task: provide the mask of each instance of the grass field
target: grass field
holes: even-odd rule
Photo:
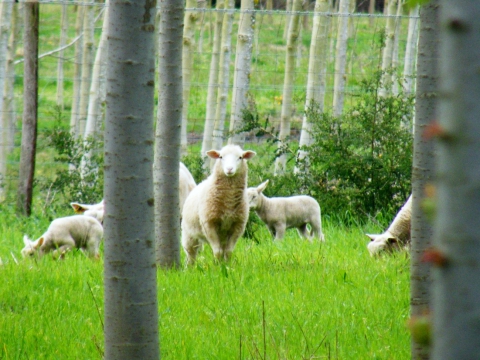
[[[243,238],[238,244],[232,262],[226,266],[214,264],[210,248],[206,246],[194,268],[171,271],[158,270],[158,293],[161,353],[163,359],[408,359],[410,355],[410,338],[405,325],[409,312],[409,257],[404,253],[372,259],[367,252],[363,232],[380,230],[373,226],[347,228],[327,221],[324,225],[326,243],[310,243],[299,238],[295,231],[290,231],[283,242],[272,242],[265,228],[260,228],[259,244]],[[38,237],[49,222],[43,218],[20,219],[7,211],[0,215],[0,256],[4,264],[0,268],[0,359],[97,359],[102,357],[103,345],[103,261],[93,261],[76,252],[70,253],[64,261],[54,261],[49,255],[39,260],[21,260],[22,233]]]

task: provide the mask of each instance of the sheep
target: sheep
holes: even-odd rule
[[[183,207],[186,200],[191,191],[196,187],[196,183],[192,175],[186,166],[180,161],[179,176],[179,196],[180,214],[182,213]]]
[[[23,257],[32,256],[36,254],[40,256],[53,250],[55,258],[63,255],[68,251],[76,247],[86,251],[87,255],[95,258],[99,258],[99,248],[101,240],[103,236],[103,228],[99,221],[92,217],[81,215],[74,215],[72,216],[58,218],[52,221],[47,230],[41,237],[34,241],[30,240],[26,234],[23,239],[25,246],[21,251]]]
[[[70,204],[74,210],[75,213],[93,217],[94,218],[98,220],[102,225],[103,223],[104,211],[104,200],[102,199],[100,203],[90,205],[86,204],[81,204],[74,202],[70,203]]]
[[[387,230],[381,234],[366,234],[371,240],[367,246],[369,253],[373,256],[383,251],[390,251],[404,247],[408,247],[411,239],[411,218],[412,196],[410,195],[406,202],[397,214]]]
[[[322,241],[325,241],[321,223],[321,210],[317,201],[310,196],[302,195],[287,197],[280,197],[268,198],[263,193],[268,184],[269,180],[267,180],[256,187],[251,187],[247,189],[247,195],[250,209],[255,210],[257,214],[267,226],[269,230],[276,240],[281,240],[284,236],[286,229],[293,228],[297,228],[299,235],[311,240],[315,237]],[[311,225],[311,231],[308,230],[307,223]]]
[[[208,178],[195,187],[187,198],[183,209],[181,226],[182,232],[182,245],[187,257],[187,265],[195,263],[198,250],[205,241],[209,243],[216,259],[220,261],[229,261],[237,241],[244,232],[249,212],[246,194],[246,190],[248,169],[247,160],[251,159],[257,154],[253,151],[244,151],[238,145],[227,145],[219,151],[211,150],[206,153],[210,158],[215,159],[215,163],[212,172]]]

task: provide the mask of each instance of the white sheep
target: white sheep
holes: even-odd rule
[[[182,213],[183,207],[186,200],[191,191],[196,187],[196,183],[192,175],[186,166],[180,161],[179,176],[179,196],[180,214]]]
[[[37,254],[40,256],[54,250],[54,257],[58,257],[75,247],[86,251],[87,255],[91,257],[99,258],[99,248],[101,240],[103,236],[103,228],[99,221],[92,217],[80,215],[74,215],[72,216],[64,217],[53,220],[47,230],[41,237],[34,241],[30,240],[26,234],[23,239],[25,246],[21,251],[23,257],[31,256]]]
[[[257,154],[252,151],[244,151],[237,145],[227,145],[219,151],[211,150],[206,153],[209,157],[216,160],[211,175],[192,190],[186,201],[182,214],[182,244],[187,256],[187,264],[194,264],[198,251],[203,242],[209,242],[216,260],[229,260],[237,241],[243,233],[248,219],[248,206],[246,194],[247,177],[248,169],[247,161]]]
[[[256,187],[247,188],[247,193],[250,209],[255,210],[258,215],[267,226],[272,235],[278,240],[283,239],[286,229],[297,228],[299,235],[309,239],[311,241],[313,237],[317,238],[322,241],[326,240],[322,231],[321,216],[321,210],[317,201],[310,196],[302,195],[287,197],[277,197],[269,198],[264,195],[263,192],[268,184],[269,179]],[[311,231],[308,230],[307,224],[311,225]]]
[[[397,214],[387,230],[381,234],[365,234],[372,240],[368,243],[367,248],[372,256],[384,251],[390,251],[404,247],[409,245],[411,238],[411,218],[412,198],[411,195]]]
[[[101,224],[103,224],[104,212],[105,209],[104,204],[104,200],[102,199],[100,203],[94,204],[88,205],[90,204],[81,204],[74,202],[70,203],[70,204],[74,210],[75,213],[93,217],[94,218],[98,220]]]

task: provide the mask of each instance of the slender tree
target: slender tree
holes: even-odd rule
[[[250,73],[252,57],[254,29],[255,18],[253,12],[254,8],[254,4],[253,0],[242,0],[241,5],[241,12],[237,40],[234,78],[232,94],[232,99],[230,123],[230,133],[235,131],[243,124],[243,110],[247,108],[247,94],[250,83]],[[237,144],[243,147],[245,140],[245,134],[235,134],[229,138],[229,143]]]
[[[155,137],[154,187],[155,191],[155,223],[157,250],[157,264],[164,268],[176,267],[180,266],[180,248],[179,243],[180,233],[179,194],[179,182],[180,140],[182,108],[182,51],[184,4],[183,0],[166,0],[162,3],[159,36],[159,83],[158,116]]]
[[[33,188],[37,134],[38,96],[38,46],[39,24],[39,3],[35,1],[24,3],[24,31],[23,42],[25,58],[24,65],[24,89],[23,93],[24,99],[22,127],[21,153],[20,162],[18,190],[17,195],[17,211],[25,215],[29,216],[31,212]]]
[[[425,129],[436,117],[438,85],[438,26],[437,22],[438,12],[438,0],[432,0],[421,8],[421,22],[417,68],[418,82],[415,107],[414,146],[412,176],[412,201],[411,234],[412,238],[411,247],[411,319],[418,319],[427,315],[430,304],[430,297],[431,279],[429,265],[422,261],[423,254],[431,245],[433,233],[433,226],[422,209],[422,204],[425,198],[426,187],[434,182],[434,143],[424,137]],[[412,359],[429,359],[428,347],[418,342],[416,338],[412,336]]]
[[[201,151],[201,155],[205,165],[205,170],[206,172],[210,170],[210,162],[208,156],[206,156],[206,152],[212,149],[213,143],[213,134],[215,123],[215,115],[218,87],[219,65],[221,37],[223,18],[221,11],[216,11],[215,14],[214,32],[212,52],[209,73],[209,78],[206,105],[206,114],[203,138]],[[219,10],[223,9],[225,4],[223,0],[218,0],[216,4],[216,9]]]
[[[407,40],[406,48],[405,52],[404,71],[404,89],[405,93],[410,94],[414,91],[415,83],[414,71],[415,67],[416,52],[418,39],[419,30],[419,21],[418,17],[419,13],[419,7],[418,5],[411,8],[409,12],[409,22]]]
[[[154,29],[155,1],[143,0],[131,1],[111,0],[109,8],[108,40],[109,44],[107,77],[108,82],[105,135],[105,194],[106,212],[104,219],[105,237],[104,282],[105,291],[105,359],[159,359],[159,337],[155,255],[152,165],[153,159],[153,139],[154,77],[155,72],[154,49],[155,33]]]
[[[71,112],[70,129],[73,135],[77,135],[78,124],[79,120],[80,91],[81,85],[82,60],[83,48],[83,42],[79,40],[75,43],[74,54],[74,63],[73,86],[73,92],[72,99]],[[76,6],[76,14],[75,31],[76,37],[82,36],[82,30],[83,18],[85,7],[83,6]]]
[[[389,0],[388,5],[388,16],[386,24],[385,37],[385,45],[383,49],[382,64],[381,70],[384,71],[383,78],[383,84],[389,83],[388,79],[390,78],[388,71],[391,68],[394,50],[395,36],[395,16],[397,9],[397,2],[400,0]],[[386,96],[386,88],[382,87],[379,92],[379,96]]]
[[[439,122],[436,132],[439,138],[437,169],[438,188],[437,193],[437,214],[434,229],[434,239],[435,249],[432,257],[434,266],[433,305],[433,359],[477,359],[480,353],[480,328],[478,324],[480,309],[480,235],[478,231],[478,220],[480,216],[480,184],[477,177],[480,172],[480,103],[478,99],[480,95],[480,24],[480,9],[478,2],[466,0],[449,1],[441,0],[440,5],[440,73]]]
[[[63,112],[64,106],[64,51],[65,50],[61,49],[58,55],[57,66],[57,85],[56,98],[57,105]],[[68,5],[66,1],[63,1],[61,8],[61,19],[60,32],[59,47],[62,48],[65,46],[67,38],[68,24]]]
[[[11,28],[13,2],[2,2],[0,10],[0,114],[4,111],[3,102],[3,94],[5,85],[6,77],[6,73],[7,51],[9,36]]]
[[[302,8],[302,0],[293,0],[292,9],[293,14],[290,17],[290,24],[287,37],[287,47],[285,61],[285,71],[283,89],[279,139],[281,140],[278,147],[282,147],[284,143],[290,134],[290,120],[292,113],[293,90],[295,77],[295,58],[300,28],[300,17],[298,13]],[[286,154],[282,154],[276,159],[275,168],[275,173],[280,174],[284,172],[286,168]]]

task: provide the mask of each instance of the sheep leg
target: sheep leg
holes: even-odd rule
[[[321,241],[325,241],[321,225],[321,221],[315,221],[311,223],[312,230],[311,232],[313,235],[313,237],[317,238]]]
[[[275,227],[275,238],[276,240],[280,240],[284,237],[286,229],[286,224],[277,224]]]
[[[299,232],[300,237],[303,237],[309,239],[311,242],[311,235],[308,229],[307,224],[303,224],[297,228],[298,234]]]
[[[187,257],[187,265],[192,265],[195,263],[197,254],[198,252],[199,245],[199,241],[189,236],[185,235],[185,231],[182,235],[182,247],[183,247]]]
[[[224,250],[222,246],[220,237],[218,235],[215,224],[206,224],[204,228],[205,235],[212,249],[214,255],[216,259],[220,261],[224,258]]]

